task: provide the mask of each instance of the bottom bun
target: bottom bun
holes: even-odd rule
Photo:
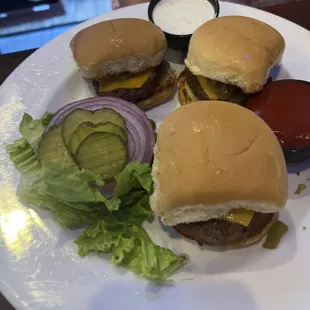
[[[193,93],[190,88],[187,82],[185,77],[184,72],[182,72],[179,77],[178,80],[178,98],[181,105],[183,105],[198,101],[200,101]]]
[[[169,68],[167,72],[156,89],[155,93],[152,96],[145,99],[135,104],[140,108],[140,109],[145,110],[149,109],[164,103],[175,93],[176,89],[177,76],[175,71],[169,66]]]
[[[239,241],[234,242],[234,241],[223,244],[204,242],[200,240],[198,240],[199,236],[195,232],[195,238],[191,232],[189,233],[185,230],[177,226],[179,226],[180,225],[174,226],[174,227],[178,233],[179,233],[184,237],[191,240],[195,241],[200,245],[206,245],[219,250],[225,250],[243,248],[249,246],[258,242],[266,235],[277,219],[278,217],[278,213],[273,213],[271,220],[269,217],[268,223],[256,234],[255,235]],[[206,238],[211,238],[209,237],[213,234],[206,234],[205,230],[201,231],[201,228],[197,228],[206,235],[203,237],[210,236]],[[262,220],[258,223],[263,224]],[[228,227],[227,232],[229,232],[229,228]],[[192,231],[192,228],[188,229]],[[227,221],[226,224],[228,224]],[[257,220],[256,223],[257,225]]]

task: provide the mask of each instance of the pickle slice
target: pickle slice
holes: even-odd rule
[[[125,130],[126,128],[126,124],[124,118],[118,113],[111,109],[106,108],[102,108],[93,112],[88,110],[76,109],[67,115],[63,123],[62,134],[65,146],[69,147],[70,140],[73,134],[77,129],[81,123],[90,122],[96,124],[100,123],[109,122],[119,126]]]
[[[127,162],[128,154],[127,150],[127,146],[120,136],[113,134],[105,132],[96,132],[91,134],[85,138],[79,146],[76,152],[75,158],[78,165],[82,168],[88,169],[94,173],[99,174],[105,180],[109,180],[115,176],[123,170]]]
[[[107,108],[103,108],[93,112],[93,116],[92,117],[91,122],[97,124],[99,123],[110,122],[114,124],[119,126],[125,130],[126,130],[126,123],[124,118],[118,113],[112,109]]]
[[[73,160],[70,156],[67,149],[63,143],[62,134],[62,124],[58,124],[51,128],[48,132],[44,133],[40,142],[38,146],[38,156],[41,162],[46,163],[54,163],[61,164],[65,166],[75,165]]]
[[[96,125],[90,122],[85,122],[81,124],[80,124],[76,131],[73,134],[70,139],[69,144],[69,150],[73,155],[75,154],[77,149],[84,139],[91,134],[97,132],[106,132],[114,134],[118,136],[119,136],[126,144],[128,139],[126,131],[122,128],[121,127],[110,122],[102,123],[100,123]]]
[[[280,221],[276,221],[269,231],[265,243],[264,241],[263,247],[267,249],[276,249],[278,246],[282,238],[286,233],[288,231],[288,227],[287,225]]]

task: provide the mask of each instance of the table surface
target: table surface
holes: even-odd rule
[[[310,1],[308,0],[301,1],[283,4],[273,6],[265,7],[264,10],[285,18],[301,26],[302,26],[310,31],[310,20],[309,16],[310,8]],[[28,50],[26,51],[18,52],[4,55],[0,55],[0,86],[11,72],[24,60],[36,50]],[[14,310],[14,308],[6,301],[4,297],[0,293],[0,310]],[[139,0],[135,1],[139,3]],[[140,1],[141,3],[146,1]]]

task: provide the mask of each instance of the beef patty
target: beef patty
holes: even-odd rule
[[[260,213],[256,212],[247,228],[239,224],[232,223],[224,220],[216,219],[212,219],[208,221],[203,222],[199,222],[184,224],[179,224],[174,227],[177,232],[184,236],[188,238],[196,241],[200,245],[205,245],[224,246],[230,244],[230,243],[241,242],[247,239],[254,237],[262,232],[265,227],[272,221],[274,214],[272,213]]]
[[[185,67],[184,74],[186,81],[188,85],[196,97],[201,100],[209,100],[209,98],[202,88],[196,76],[193,74],[191,72],[187,67]]]
[[[221,82],[211,81],[220,87],[224,90],[225,88],[226,92],[224,92],[222,97],[218,98],[218,100],[225,100],[236,103],[242,103],[246,100],[246,95],[244,94],[240,88],[231,85],[220,83]],[[194,95],[200,100],[211,100],[208,96],[204,91],[197,77],[186,67],[184,71],[184,75],[187,82]]]
[[[162,79],[168,71],[169,66],[168,62],[164,60],[161,64],[156,67],[151,75],[148,79],[142,86],[141,88],[137,88],[129,89],[122,88],[109,92],[99,92],[99,82],[96,80],[93,81],[93,85],[96,91],[99,96],[111,96],[121,98],[130,102],[135,103],[139,102],[153,95],[155,92]]]

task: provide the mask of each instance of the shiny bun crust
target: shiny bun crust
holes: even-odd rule
[[[276,213],[285,205],[288,192],[288,180],[286,166],[282,150],[276,137],[267,124],[254,113],[236,104],[218,101],[204,101],[185,105],[175,110],[163,120],[158,130],[157,143],[155,147],[154,161],[152,173],[155,186],[154,193],[151,197],[151,207],[155,213],[159,214],[166,225],[203,221],[223,216],[231,209],[240,207],[264,213]]]
[[[95,24],[84,29],[77,33],[71,41],[70,45],[74,58],[84,77],[93,79],[102,77],[109,75],[119,74],[123,72],[130,72],[135,73],[159,65],[164,58],[167,48],[167,44],[164,34],[160,28],[152,23],[145,20],[133,18],[124,18],[120,19],[110,20]]]
[[[279,32],[272,27],[258,20],[252,18],[240,16],[226,16],[211,20],[205,23],[196,30],[191,38],[187,57],[185,63],[192,73],[196,75],[201,75],[214,80],[236,86],[242,89],[244,93],[254,93],[260,91],[269,77],[270,71],[273,66],[280,62],[285,48],[285,43],[284,39]]]

